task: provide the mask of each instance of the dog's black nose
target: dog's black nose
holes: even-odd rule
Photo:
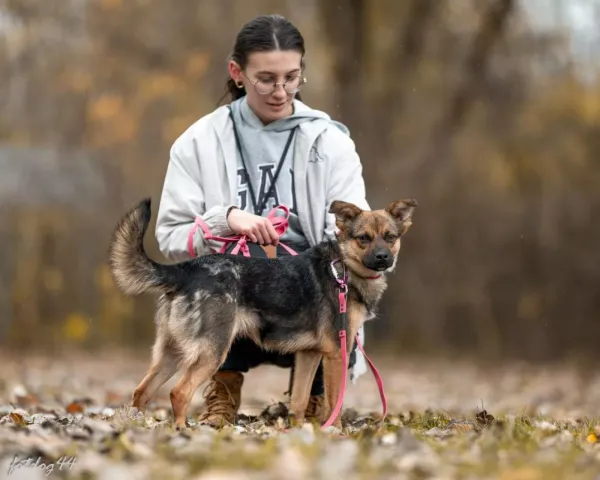
[[[379,271],[385,270],[393,265],[394,259],[392,252],[388,249],[383,248],[374,250],[368,255],[364,258],[363,262],[365,266],[369,269]]]
[[[386,251],[381,251],[376,253],[375,257],[377,261],[389,261],[391,257],[391,256],[390,252]]]

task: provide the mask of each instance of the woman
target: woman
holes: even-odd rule
[[[257,17],[242,28],[237,37],[230,62],[227,86],[232,102],[201,118],[186,130],[173,144],[161,198],[156,227],[156,236],[161,252],[171,260],[178,261],[209,253],[220,245],[205,239],[200,228],[191,236],[192,253],[188,249],[188,239],[196,216],[201,216],[213,235],[224,237],[237,234],[246,234],[251,241],[251,256],[277,256],[288,254],[279,244],[279,240],[299,253],[325,239],[334,237],[335,224],[333,216],[327,213],[330,203],[335,199],[348,201],[368,210],[361,163],[347,129],[322,112],[312,109],[302,102],[299,92],[304,82],[304,41],[299,31],[283,17],[275,15]],[[285,367],[292,367],[293,355],[268,354],[247,338],[234,342],[225,362],[210,384],[200,422],[216,426],[234,422],[241,400],[243,373],[263,363],[270,363]],[[289,208],[289,227],[280,240],[266,215],[278,204]],[[307,418],[319,416],[323,396],[322,371],[319,367],[312,389]],[[352,381],[366,370],[364,360],[359,351],[353,351]]]

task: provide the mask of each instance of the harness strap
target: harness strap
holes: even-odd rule
[[[245,235],[235,235],[227,237],[223,237],[212,234],[206,222],[199,216],[197,216],[189,233],[187,242],[188,252],[191,258],[197,257],[194,246],[194,237],[198,229],[201,228],[203,232],[204,240],[207,241],[211,240],[223,243],[218,253],[226,253],[229,244],[233,243],[237,243],[231,253],[235,255],[241,252],[244,256],[249,257],[250,253],[248,246],[248,237]],[[279,237],[283,236],[289,225],[289,209],[283,205],[279,205],[271,210],[267,217],[272,224]],[[295,251],[280,241],[279,245],[292,255],[298,255]],[[285,214],[284,217],[276,215],[277,210],[283,210]],[[217,253],[215,249],[210,247],[211,253]]]

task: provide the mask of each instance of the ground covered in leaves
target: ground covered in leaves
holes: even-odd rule
[[[20,479],[63,478],[116,480],[125,479],[346,479],[496,479],[507,480],[600,479],[600,419],[600,373],[561,366],[536,367],[519,365],[479,366],[465,362],[376,359],[386,383],[390,412],[382,429],[377,431],[380,408],[377,387],[367,374],[348,389],[343,431],[323,431],[310,425],[286,431],[286,400],[287,371],[274,367],[260,367],[246,376],[239,425],[219,431],[195,425],[194,416],[202,404],[202,387],[195,395],[190,415],[190,429],[180,433],[172,427],[168,392],[174,381],[167,383],[145,416],[127,406],[132,391],[145,372],[147,358],[133,358],[113,352],[102,355],[69,355],[62,358],[44,358],[0,356],[0,478]]]

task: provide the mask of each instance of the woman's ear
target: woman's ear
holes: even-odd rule
[[[243,86],[243,82],[241,76],[241,67],[235,61],[231,60],[228,66],[228,70],[230,78],[234,81],[236,85],[240,88]]]

